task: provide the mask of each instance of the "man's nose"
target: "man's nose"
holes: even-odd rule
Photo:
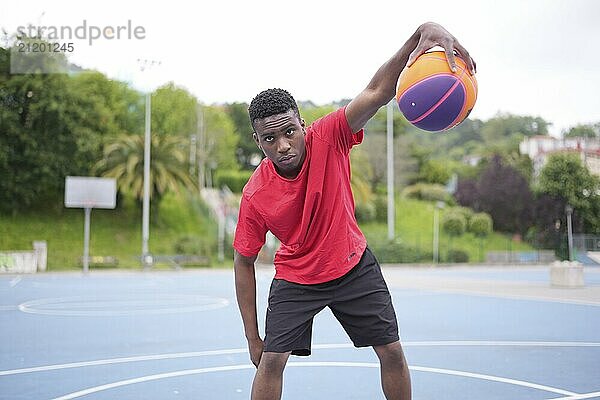
[[[284,154],[288,152],[290,150],[291,146],[289,142],[289,141],[284,138],[282,138],[278,141],[277,146],[277,151],[280,153]]]

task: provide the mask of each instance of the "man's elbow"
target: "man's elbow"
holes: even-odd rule
[[[258,255],[250,256],[245,256],[240,253],[236,250],[234,250],[234,268],[236,267],[249,266],[254,266],[256,260]]]

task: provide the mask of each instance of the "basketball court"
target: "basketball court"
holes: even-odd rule
[[[0,399],[248,399],[254,368],[249,361],[235,296],[232,270],[198,270],[150,272],[93,272],[89,273],[57,273],[0,276],[0,315],[3,337],[0,355]],[[550,288],[548,267],[489,267],[415,268],[386,266],[384,270],[394,299],[406,355],[410,365],[414,399],[500,399],[505,400],[600,399],[600,268],[585,269],[586,288],[576,289]],[[313,336],[313,355],[307,358],[291,357],[285,372],[284,399],[383,399],[376,356],[371,349],[355,349],[331,313],[327,309],[316,317]],[[273,268],[261,267],[257,273],[260,321],[262,325]]]

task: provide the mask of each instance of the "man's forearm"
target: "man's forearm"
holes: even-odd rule
[[[408,60],[411,53],[415,48],[419,42],[420,34],[420,26],[396,53],[377,70],[364,90],[350,102],[346,108],[346,116],[352,132],[358,132],[378,110],[382,106],[388,103],[394,96],[398,79]]]
[[[419,41],[419,29],[413,33],[413,34],[397,52],[377,70],[365,90],[371,91],[376,96],[377,108],[388,103],[395,95],[396,84],[402,71],[406,65],[410,55],[417,45]]]
[[[236,296],[244,327],[245,335],[249,340],[255,339],[259,337],[256,303],[256,284],[254,264],[245,263],[239,260],[234,260],[234,266],[235,278]]]

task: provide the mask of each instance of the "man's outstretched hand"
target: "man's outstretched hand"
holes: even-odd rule
[[[420,55],[424,54],[428,50],[436,46],[440,46],[444,48],[449,65],[452,71],[456,72],[455,52],[464,60],[470,73],[473,74],[476,72],[476,63],[471,57],[466,49],[460,44],[456,38],[440,25],[432,22],[428,22],[421,25],[417,30],[419,36],[419,40],[417,45],[410,55],[406,66],[410,67]]]

